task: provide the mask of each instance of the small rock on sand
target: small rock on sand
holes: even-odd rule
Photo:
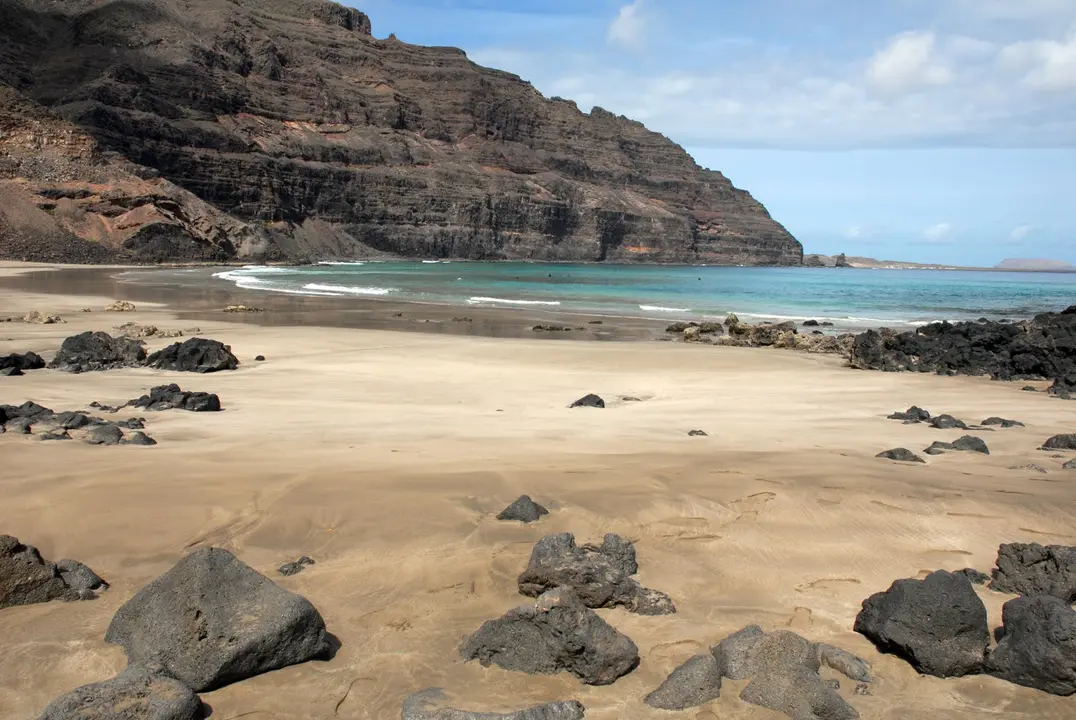
[[[58,315],[40,312],[35,310],[28,313],[23,319],[24,323],[35,324],[57,324],[66,322]]]
[[[442,706],[446,699],[443,691],[438,688],[432,688],[410,695],[403,703],[401,720],[582,720],[585,715],[585,707],[577,701],[554,702],[506,714],[465,711]]]
[[[982,439],[972,436],[963,436],[953,443],[948,443],[937,441],[923,451],[930,455],[938,455],[952,451],[975,452],[988,455],[990,454],[989,450],[986,444]]]
[[[588,394],[570,405],[571,408],[583,407],[598,408],[605,408],[605,402],[601,397],[595,394]]]
[[[1076,450],[1076,434],[1059,434],[1050,438],[1042,445],[1042,449],[1059,450]]]
[[[254,358],[256,362],[264,362],[266,359],[264,355],[258,355]]]
[[[500,513],[497,517],[498,520],[507,521],[519,521],[525,523],[529,523],[537,521],[541,516],[548,515],[549,511],[541,505],[533,501],[529,495],[522,495]]]
[[[132,312],[136,310],[136,306],[132,303],[120,300],[112,303],[105,307],[105,312]]]
[[[878,454],[876,457],[902,462],[925,463],[924,459],[909,450],[905,448],[895,448]]]
[[[689,437],[706,437],[709,435],[705,431],[697,429],[688,432]]]
[[[281,575],[290,576],[297,574],[303,571],[306,566],[316,564],[314,560],[308,556],[302,556],[296,561],[287,563],[279,567],[278,571]]]
[[[981,422],[980,425],[985,426],[999,426],[1003,428],[1025,427],[1025,423],[1018,421],[994,416],[986,419]]]
[[[112,679],[83,686],[61,696],[48,705],[38,720],[89,720],[93,719],[138,720],[200,720],[205,716],[203,704],[190,687],[168,675],[160,664],[151,663],[146,666],[132,665]]]

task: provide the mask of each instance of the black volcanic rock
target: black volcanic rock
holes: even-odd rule
[[[1043,449],[1056,450],[1076,450],[1076,433],[1071,434],[1061,434],[1053,436],[1045,441],[1042,446]]]
[[[1003,380],[1042,378],[1059,379],[1056,392],[1064,392],[1068,382],[1060,379],[1076,376],[1076,313],[1071,308],[1060,313],[1043,313],[1030,320],[1018,322],[986,322],[934,323],[910,331],[899,333],[889,329],[869,330],[855,337],[849,363],[853,368],[892,371],[916,371],[946,374],[984,375]]]
[[[977,673],[981,669],[990,638],[985,607],[972,588],[970,580],[965,574],[936,571],[922,580],[906,579],[895,581],[887,591],[878,593],[864,600],[862,609],[855,621],[854,630],[868,637],[881,651],[895,654],[905,659],[921,672],[939,677],[951,677]]]
[[[948,414],[944,414],[933,418],[929,422],[930,426],[936,429],[958,429],[967,430],[968,426],[962,421]]]
[[[876,457],[888,459],[903,462],[925,463],[924,459],[909,450],[905,448],[895,448],[878,454]]]
[[[535,522],[542,516],[549,514],[549,511],[541,505],[535,502],[527,495],[522,495],[515,501],[498,514],[497,519],[504,521],[516,520],[525,523]]]
[[[502,617],[485,623],[460,646],[460,653],[465,660],[478,660],[484,666],[495,664],[504,669],[532,674],[554,674],[566,670],[588,685],[607,685],[633,670],[639,663],[638,648],[630,639],[610,626],[592,610],[588,608],[568,588],[559,588],[542,594],[534,604],[511,610]]]
[[[989,455],[990,453],[987,445],[982,439],[972,436],[963,436],[952,443],[948,443],[940,441],[936,441],[923,451],[930,455],[937,455],[952,451],[975,452]]]
[[[156,369],[188,372],[207,373],[228,370],[235,370],[240,363],[229,347],[217,341],[195,337],[169,346],[150,355],[146,360],[146,365]]]
[[[990,588],[998,591],[1026,595],[1051,595],[1071,604],[1076,601],[1076,547],[1054,545],[1044,546],[1037,543],[1011,543],[1000,545]]]
[[[61,560],[58,564],[44,560],[36,548],[24,544],[12,536],[0,535],[0,608],[48,602],[54,600],[68,600],[91,599],[95,597],[94,590],[107,588],[107,584],[87,567],[81,563],[73,560]]]
[[[0,356],[0,370],[10,370],[26,371],[46,368],[46,364],[43,358],[35,353],[31,352],[22,354],[14,353],[4,356]]]
[[[169,676],[161,665],[152,663],[147,666],[131,665],[117,676],[106,681],[85,685],[61,696],[48,705],[38,720],[202,720],[205,716],[203,704],[191,688]]]
[[[221,407],[219,397],[215,394],[200,392],[183,391],[176,383],[152,388],[149,394],[129,402],[127,405],[152,411],[163,411],[171,409],[179,409],[197,412],[211,412],[220,411]]]
[[[120,337],[113,337],[103,332],[94,332],[89,331],[65,339],[53,360],[49,363],[48,367],[64,371],[78,373],[90,371],[100,371],[141,365],[146,358],[146,353],[141,341]]]
[[[583,407],[600,408],[605,408],[605,402],[601,397],[594,394],[588,394],[570,405],[571,408]]]
[[[85,262],[124,258],[147,262],[166,260],[307,259],[391,254],[410,257],[800,265],[803,248],[746,192],[733,186],[721,173],[701,168],[677,145],[637,123],[597,107],[585,114],[570,100],[544,98],[530,83],[512,74],[476,66],[457,48],[423,47],[371,36],[368,16],[357,10],[318,0],[174,0],[39,2],[2,0],[0,10],[1,152],[19,186],[5,189],[20,200],[0,204],[0,256]],[[101,242],[86,241],[96,231],[106,234]]]
[[[535,597],[546,591],[561,587],[571,588],[587,607],[598,608],[623,607],[633,612],[646,615],[674,614],[675,608],[671,599],[663,593],[643,587],[631,577],[638,572],[635,549],[632,543],[614,534],[606,534],[601,545],[576,545],[574,536],[568,532],[544,537],[533,548],[527,567],[518,578],[519,591],[525,595]]]
[[[925,422],[931,420],[931,414],[927,411],[917,406],[913,406],[904,412],[895,412],[887,417],[888,419],[899,420],[907,422]]]
[[[989,427],[990,426],[999,426],[1006,429],[1017,427],[1026,427],[1023,422],[994,416],[986,419],[981,422],[980,425]]]
[[[115,613],[104,639],[123,647],[130,663],[160,662],[169,674],[199,692],[213,689],[269,671],[326,656],[332,649],[321,614],[304,598],[282,589],[223,549],[208,548],[196,550],[179,561],[173,568],[140,590]]]
[[[1003,606],[1003,634],[997,646],[988,658],[986,669],[991,674],[1014,683],[1034,688],[1057,695],[1066,696],[1076,694],[1076,613],[1067,602],[1055,597],[1039,595],[1011,600]]]

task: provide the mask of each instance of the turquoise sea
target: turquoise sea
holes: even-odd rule
[[[379,299],[459,306],[544,309],[556,312],[677,319],[722,318],[732,312],[747,320],[814,319],[833,322],[837,327],[911,326],[939,320],[1022,318],[1076,304],[1076,274],[920,270],[769,268],[571,264],[388,261],[384,262],[325,263],[303,267],[249,266],[215,273],[214,281],[259,291],[356,299]]]

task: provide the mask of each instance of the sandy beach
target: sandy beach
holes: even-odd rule
[[[102,640],[110,618],[125,600],[195,547],[221,547],[315,604],[342,645],[333,660],[290,667],[204,694],[215,719],[397,719],[404,697],[427,687],[444,687],[457,708],[506,712],[546,701],[579,699],[593,720],[672,718],[784,718],[738,700],[739,683],[729,682],[718,701],[695,710],[672,714],[645,706],[641,699],[685,659],[747,624],[792,629],[811,640],[830,642],[868,659],[877,678],[868,697],[852,696],[853,683],[843,680],[841,692],[864,718],[1076,718],[1075,702],[983,675],[949,680],[921,676],[899,658],[883,655],[851,627],[863,599],[901,578],[970,566],[989,573],[1001,542],[1076,544],[1076,471],[1061,470],[1064,459],[1036,449],[1052,434],[1076,431],[1076,405],[987,379],[854,371],[832,356],[658,342],[554,342],[532,337],[491,337],[252,322],[211,309],[215,296],[195,313],[139,300],[135,313],[105,313],[115,285],[64,295],[0,289],[0,317],[38,310],[60,314],[66,324],[0,323],[0,354],[33,350],[49,359],[66,336],[137,321],[228,343],[242,363],[238,371],[201,375],[134,369],[72,375],[46,370],[0,380],[0,403],[36,402],[59,411],[123,402],[165,382],[221,395],[221,413],[141,413],[158,447],[96,447],[0,434],[0,534],[12,534],[50,558],[77,557],[112,584],[96,602],[42,604],[0,610],[0,718],[34,718],[58,694],[113,675],[125,666],[123,650]],[[538,538],[568,531],[585,543],[613,531],[637,543],[641,583],[670,594],[679,610],[674,616],[645,617],[608,609],[598,613],[639,645],[641,665],[609,687],[586,687],[570,676],[530,676],[462,661],[456,647],[483,622],[526,602],[514,583]],[[993,414],[1021,420],[1027,427],[980,433],[992,454],[952,453],[913,466],[874,458],[878,452],[900,446],[919,452],[935,440],[951,441],[965,433],[888,421],[886,415],[914,404],[975,423]],[[533,525],[499,522],[495,514],[524,492],[552,511]],[[1009,596],[977,587],[995,628]],[[304,554],[318,562],[299,575],[283,579],[275,568]],[[606,409],[567,409],[586,392],[605,397]],[[149,350],[174,341],[149,338]],[[1041,464],[1048,474],[1014,468]],[[9,264],[0,276],[26,271]]]

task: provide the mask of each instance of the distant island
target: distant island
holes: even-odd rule
[[[1064,261],[1048,259],[1034,259],[1013,258],[1006,259],[997,264],[996,268],[1008,270],[1051,271],[1076,271],[1076,266]]]
[[[1005,259],[993,267],[940,264],[878,259],[859,256],[848,256],[843,253],[838,255],[806,254],[803,260],[804,267],[825,268],[894,269],[961,270],[1039,272],[1076,272],[1076,267],[1067,261],[1044,259]]]

